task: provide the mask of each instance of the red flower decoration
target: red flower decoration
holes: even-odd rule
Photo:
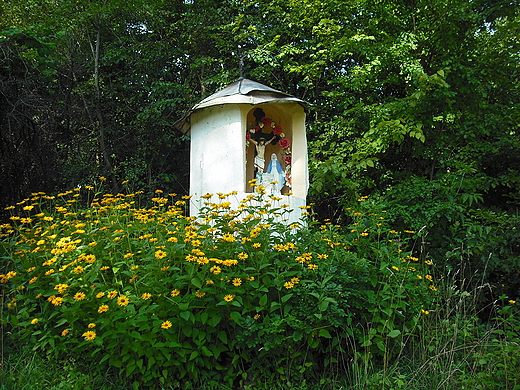
[[[285,156],[284,159],[286,165],[290,165],[292,161],[291,157],[289,156]]]
[[[283,149],[287,149],[290,145],[290,141],[286,138],[282,138],[281,140],[280,138],[279,144],[282,148]]]
[[[250,134],[248,131],[246,134],[246,141],[249,141],[250,139]]]
[[[254,126],[252,129],[256,132],[258,132],[260,129],[260,127],[258,126]]]
[[[276,125],[273,131],[274,134],[277,135],[281,134],[282,133],[282,129],[280,125]]]
[[[261,122],[266,126],[270,126],[272,121],[270,118],[266,117],[262,118]]]

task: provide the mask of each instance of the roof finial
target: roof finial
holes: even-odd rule
[[[239,78],[242,79],[244,78],[243,71],[244,63],[243,58],[244,60],[244,56],[242,53],[241,47],[242,46],[238,45],[238,49],[239,65]]]

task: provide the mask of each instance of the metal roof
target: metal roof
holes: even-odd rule
[[[192,113],[197,110],[213,106],[225,104],[248,104],[255,105],[265,103],[284,103],[295,102],[300,104],[306,108],[307,104],[306,102],[293,96],[262,84],[245,78],[241,78],[221,90],[207,97],[197,104],[192,107],[182,118],[173,125],[178,129],[185,134],[189,133],[191,127],[189,119]]]

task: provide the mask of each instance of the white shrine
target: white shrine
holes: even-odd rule
[[[190,214],[195,217],[206,200],[200,196],[211,194],[237,192],[230,200],[236,208],[240,202],[255,190],[250,184],[254,178],[257,185],[263,185],[267,191],[266,196],[281,198],[280,204],[287,204],[292,211],[288,218],[289,222],[299,221],[302,211],[301,207],[306,205],[306,199],[309,182],[308,177],[308,167],[307,144],[305,126],[305,102],[295,97],[250,80],[242,78],[201,101],[192,108],[185,117],[176,123],[175,127],[191,137],[190,162]]]

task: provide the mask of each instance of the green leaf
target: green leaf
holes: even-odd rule
[[[397,329],[395,329],[393,330],[387,334],[388,337],[395,338],[399,336],[400,334],[401,336],[401,331]]]
[[[240,313],[236,311],[234,311],[230,313],[230,317],[238,324],[242,317]]]
[[[328,330],[324,328],[322,328],[321,330],[320,328],[319,335],[321,337],[330,338],[332,337]]]
[[[283,303],[284,303],[288,301],[294,294],[290,293],[291,294],[287,294],[281,297],[282,304]]]
[[[200,289],[201,288],[203,284],[201,280],[197,277],[193,277],[195,278],[192,278],[191,283],[196,287]]]

